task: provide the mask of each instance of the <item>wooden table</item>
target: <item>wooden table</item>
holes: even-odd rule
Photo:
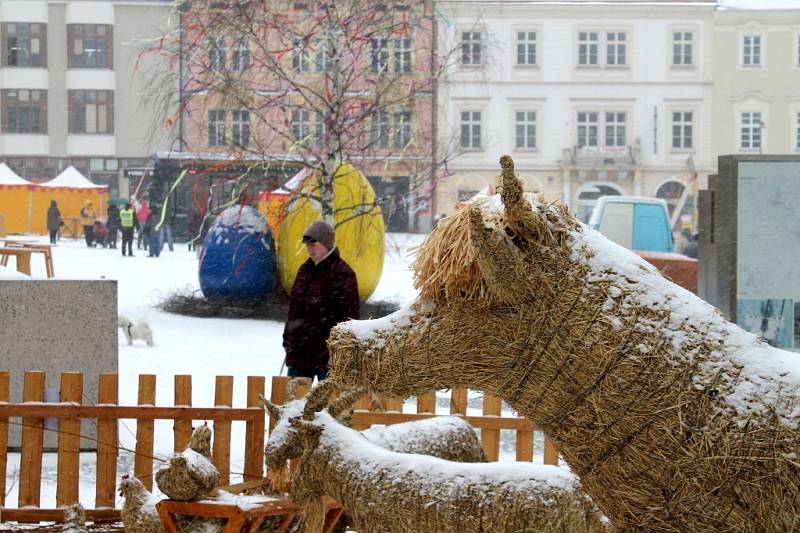
[[[4,247],[0,247],[0,265],[7,266],[9,257],[13,255],[16,259],[17,271],[29,275],[31,274],[31,257],[33,253],[41,253],[44,257],[46,270],[48,279],[54,277],[54,266],[52,258],[52,253],[50,245],[33,242],[10,239],[4,239]]]
[[[67,235],[74,239],[80,239],[82,230],[82,225],[80,222],[80,218],[72,217],[62,218],[64,224],[59,227],[60,235],[62,231]]]
[[[212,500],[207,500],[195,502],[182,502],[170,500],[163,500],[155,505],[166,533],[179,533],[175,521],[175,515],[194,516],[228,519],[222,533],[255,533],[267,516],[282,516],[283,518],[275,531],[279,533],[285,532],[292,522],[293,518],[301,510],[291,499],[267,500],[267,501],[243,508],[235,503]],[[343,514],[343,509],[337,501],[328,497],[323,497],[326,511],[325,525],[323,529],[324,533],[330,533]]]

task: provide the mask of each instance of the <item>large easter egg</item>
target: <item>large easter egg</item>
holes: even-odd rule
[[[381,277],[383,265],[385,228],[380,208],[375,201],[375,193],[366,177],[350,164],[341,164],[335,174],[334,183],[334,226],[336,230],[336,244],[341,256],[356,273],[360,298],[363,302],[373,293]],[[311,222],[322,219],[322,212],[319,200],[319,182],[316,176],[310,176],[292,193],[292,198],[286,206],[278,234],[278,267],[281,283],[287,293],[291,291],[298,269],[309,258],[302,242],[302,234]]]
[[[204,295],[208,298],[241,301],[257,300],[263,298],[272,290],[275,277],[275,254],[273,240],[266,223],[254,207],[246,206],[233,206],[222,212],[213,223],[205,239],[199,267],[199,282]]]

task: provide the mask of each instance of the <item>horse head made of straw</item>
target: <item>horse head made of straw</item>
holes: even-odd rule
[[[524,196],[510,157],[502,157],[501,194],[461,210],[441,221],[420,248],[414,266],[418,300],[390,316],[370,321],[353,321],[335,326],[329,339],[331,379],[346,387],[358,386],[400,397],[459,386],[482,390],[503,398],[550,436],[601,510],[620,528],[660,531],[705,530],[800,530],[800,467],[795,458],[800,445],[800,356],[771,347],[722,318],[714,308],[666,279],[654,267],[579,222],[561,206],[542,203]]]

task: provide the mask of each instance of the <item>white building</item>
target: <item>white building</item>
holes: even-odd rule
[[[716,168],[711,144],[712,45],[715,4],[714,0],[637,2],[622,0],[603,2],[533,0],[518,2],[464,0],[439,2],[441,50],[460,45],[447,78],[440,84],[440,133],[443,147],[454,146],[458,154],[449,167],[454,173],[437,188],[437,213],[451,213],[456,202],[495,182],[500,154],[512,154],[527,189],[544,193],[545,198],[563,200],[585,221],[598,196],[605,194],[661,196],[680,209],[691,205],[692,173],[699,173],[701,181]]]

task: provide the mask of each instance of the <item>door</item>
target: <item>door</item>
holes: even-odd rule
[[[635,205],[634,214],[634,223],[633,250],[660,252],[672,252],[673,248],[667,215],[662,205],[654,204],[641,203]]]

